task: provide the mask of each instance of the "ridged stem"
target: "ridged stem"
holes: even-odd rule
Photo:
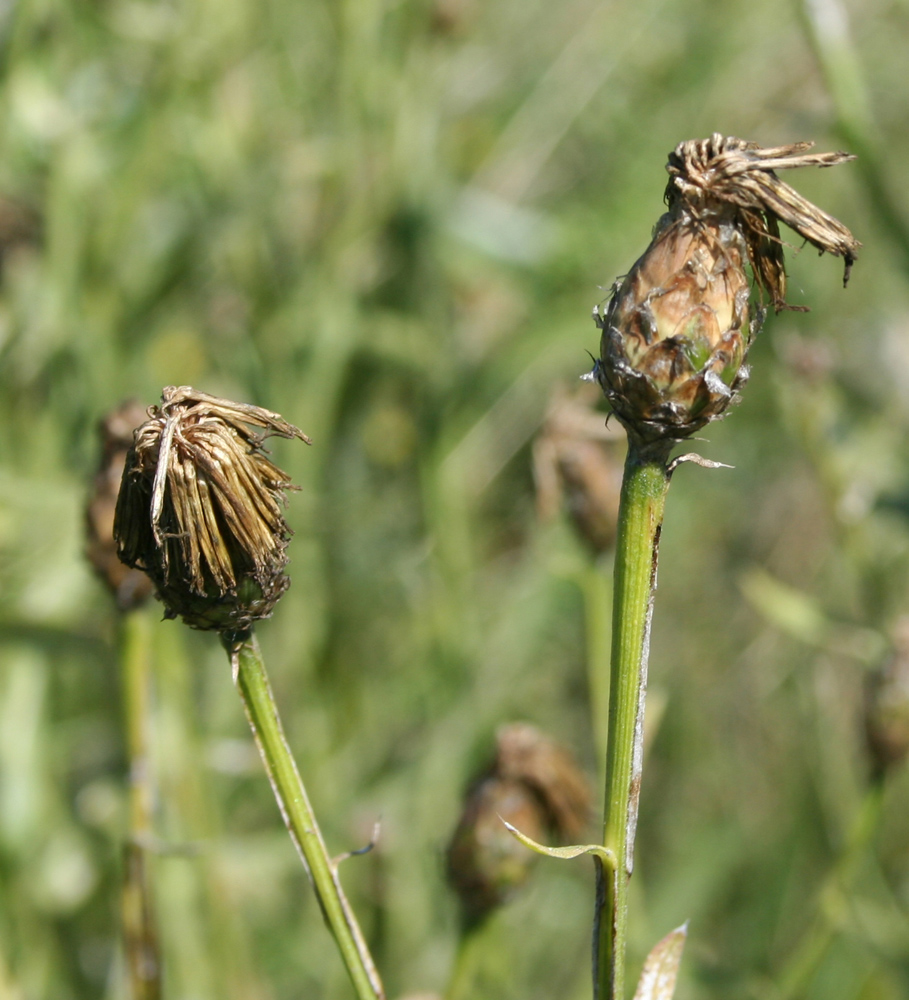
[[[385,1000],[384,989],[362,933],[340,883],[336,862],[330,858],[307,794],[285,736],[259,647],[255,634],[251,632],[241,637],[222,638],[231,660],[233,676],[286,826],[302,860],[314,889],[325,921],[335,940],[359,1000]]]
[[[123,711],[129,773],[128,805],[129,827],[123,860],[124,867],[121,906],[125,952],[132,1000],[158,1000],[161,996],[161,962],[153,894],[148,863],[148,845],[152,835],[153,798],[150,767],[151,687],[151,634],[149,617],[143,610],[132,610],[122,614],[119,625],[119,648],[123,693]]]
[[[603,842],[615,860],[613,866],[599,861],[594,946],[594,1000],[624,1000],[628,881],[633,869],[633,850],[638,811],[643,753],[643,722],[652,609],[656,581],[657,553],[669,476],[665,452],[647,454],[630,441],[624,474],[619,514],[614,576],[613,622],[606,766],[606,795]]]

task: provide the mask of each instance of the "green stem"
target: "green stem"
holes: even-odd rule
[[[335,939],[359,1000],[384,1000],[384,990],[367,945],[339,881],[336,863],[329,856],[301,778],[285,737],[255,634],[251,632],[237,639],[222,638],[230,656],[234,678],[285,824],[307,870],[326,923]]]
[[[628,881],[633,869],[633,848],[638,810],[643,752],[643,721],[653,597],[655,589],[658,545],[670,475],[664,451],[657,455],[646,454],[631,441],[625,467],[619,515],[614,581],[613,628],[606,767],[606,797],[603,844],[615,858],[614,866],[598,863],[597,907],[595,917],[594,1000],[624,1000]]]
[[[119,641],[123,691],[123,708],[129,770],[129,834],[124,850],[124,870],[121,905],[125,949],[132,1000],[159,1000],[162,991],[160,954],[155,909],[148,862],[152,827],[153,800],[150,767],[151,684],[150,621],[145,611],[134,609],[121,616]]]

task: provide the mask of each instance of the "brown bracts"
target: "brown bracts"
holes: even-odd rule
[[[665,194],[668,210],[658,222],[649,248],[616,287],[604,315],[595,308],[594,319],[602,330],[601,353],[593,372],[621,422],[640,445],[663,451],[723,414],[747,378],[746,353],[762,323],[765,294],[777,311],[786,307],[783,247],[778,225],[781,220],[818,249],[844,258],[846,281],[860,244],[844,225],[806,200],[777,176],[775,170],[803,166],[829,166],[855,158],[845,153],[809,154],[810,142],[766,149],[740,139],[714,134],[710,139],[682,142],[670,156],[667,168],[670,178]],[[751,282],[745,266],[749,265],[761,300],[753,305],[750,300]]]
[[[161,405],[149,409],[149,418],[137,431],[125,465],[117,506],[114,530],[119,556],[125,564],[144,570],[151,578],[170,618],[179,615],[194,628],[241,633],[256,620],[267,617],[290,582],[284,573],[287,560],[286,550],[291,532],[282,514],[287,490],[294,489],[286,474],[270,461],[262,446],[269,435],[310,441],[303,432],[268,410],[215,397],[185,386],[164,388]]]

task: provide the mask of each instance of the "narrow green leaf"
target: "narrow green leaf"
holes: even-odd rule
[[[553,858],[570,860],[586,854],[597,856],[608,865],[614,868],[615,864],[615,857],[612,851],[598,844],[568,846],[560,848],[554,848],[543,845],[522,833],[510,823],[503,819],[503,823],[509,831],[517,840],[536,853]]]

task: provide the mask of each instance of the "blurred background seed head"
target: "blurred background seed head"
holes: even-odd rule
[[[1,10],[0,198],[23,210],[0,243],[0,989],[79,1000],[120,993],[114,910],[124,774],[111,602],[84,557],[84,507],[99,460],[95,424],[124,398],[156,400],[162,385],[188,385],[276,410],[319,443],[311,450],[272,440],[272,459],[302,487],[288,513],[291,587],[260,635],[287,726],[333,854],[359,847],[380,814],[384,833],[377,851],[344,864],[343,877],[392,995],[443,990],[457,935],[457,902],[446,888],[444,854],[477,756],[503,722],[522,717],[572,748],[590,774],[597,770],[587,691],[588,625],[578,581],[591,559],[567,518],[537,519],[532,454],[555,384],[575,384],[598,345],[589,310],[648,245],[675,145],[719,131],[775,144],[807,139],[860,154],[854,166],[805,173],[800,192],[848,224],[866,247],[846,292],[841,267],[786,232],[790,298],[813,311],[769,318],[748,359],[754,369],[744,403],[695,447],[736,470],[681,469],[673,482],[663,539],[650,671],[668,700],[645,770],[633,887],[632,959],[687,917],[692,920],[682,988],[699,999],[763,996],[813,914],[814,890],[840,851],[865,791],[868,757],[860,721],[867,646],[842,636],[882,636],[906,609],[909,562],[909,284],[906,8],[879,0],[616,2],[300,2],[61,2]],[[203,1000],[347,996],[347,985],[252,752],[219,648],[174,622],[155,622],[157,834],[167,845],[204,844],[204,850],[160,858],[158,896],[170,992]],[[589,996],[590,866],[551,862],[488,925],[494,940],[478,971],[478,996],[543,1000]],[[811,986],[815,1000],[897,999],[908,995],[909,816],[905,767],[888,771],[883,824],[838,937]],[[787,616],[768,617],[746,595],[755,569],[774,583]]]
[[[563,383],[556,384],[543,424],[533,446],[533,464],[538,514],[543,521],[551,520],[564,507],[579,536],[595,556],[610,550],[615,540],[625,452],[625,431],[614,422],[609,427],[602,411],[594,408],[601,402],[600,388],[591,382],[579,382],[574,392],[570,394]]]
[[[481,922],[529,879],[536,856],[507,830],[505,822],[538,842],[553,837],[561,841],[579,838],[589,820],[590,796],[586,779],[569,752],[532,725],[515,723],[498,728],[494,756],[467,791],[458,823],[447,852],[447,879],[459,897],[464,925],[469,928]]]
[[[135,400],[125,402],[102,418],[98,424],[101,458],[86,509],[86,555],[93,568],[114,596],[118,607],[124,611],[139,606],[153,593],[152,581],[143,571],[128,567],[119,559],[113,533],[115,510],[126,458],[133,443],[134,431],[148,419],[145,409]]]

